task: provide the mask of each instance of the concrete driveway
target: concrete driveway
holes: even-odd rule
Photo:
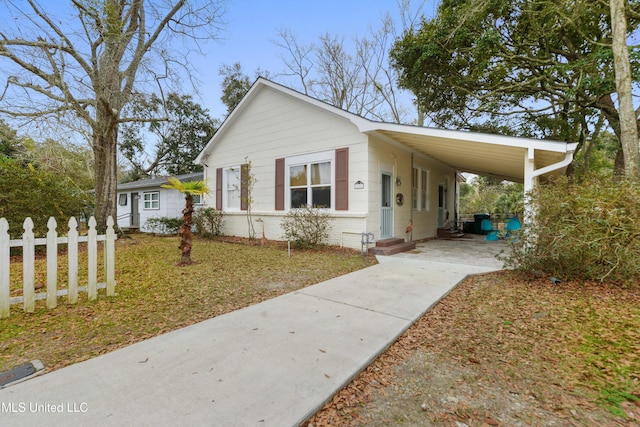
[[[503,268],[503,262],[497,259],[496,255],[507,255],[510,251],[509,245],[505,240],[491,241],[484,240],[485,236],[475,235],[465,235],[465,239],[453,239],[449,240],[439,239],[425,241],[416,243],[416,249],[411,251],[394,255],[399,258],[415,259],[473,266],[486,267],[494,268],[498,270]]]
[[[379,264],[171,332],[129,346],[25,381],[0,390],[0,425],[21,426],[153,426],[162,425],[185,426],[197,425],[224,426],[297,426],[309,418],[401,335],[410,326],[468,275],[494,271],[502,267],[491,255],[502,249],[501,242],[436,240],[419,244],[414,252],[379,258]]]

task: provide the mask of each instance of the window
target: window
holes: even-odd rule
[[[223,186],[224,190],[224,200],[223,204],[225,209],[230,210],[239,210],[241,205],[240,202],[240,166],[235,167],[231,167],[224,170],[224,182]]]
[[[194,205],[198,205],[203,204],[202,198],[201,195],[197,194],[193,194],[195,195],[192,195],[193,199],[193,203]]]
[[[120,193],[118,200],[119,200],[118,204],[121,206],[126,206],[127,204],[127,194],[125,193],[121,194]]]
[[[420,210],[429,210],[428,197],[428,170],[421,170],[420,196]]]
[[[430,171],[419,168],[412,168],[412,208],[415,210],[429,210],[428,188],[429,172]]]
[[[295,157],[286,159],[287,168],[286,169],[287,178],[285,181],[288,185],[288,206],[293,209],[308,206],[319,208],[333,208],[333,194],[332,190],[335,182],[333,167],[335,151],[320,153]]]
[[[413,168],[412,171],[412,208],[414,209],[418,209],[419,181],[418,182],[419,173],[419,169],[417,168]]]
[[[159,209],[159,192],[155,191],[157,192],[145,192],[143,196],[144,204],[144,209]]]

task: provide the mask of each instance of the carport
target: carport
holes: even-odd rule
[[[360,125],[360,130],[365,133],[377,135],[404,145],[442,162],[461,172],[467,172],[522,183],[526,193],[533,189],[541,177],[548,177],[562,174],[571,162],[578,144],[566,142],[515,137],[473,132],[437,129],[433,128],[367,121]],[[525,217],[529,210],[525,205]]]

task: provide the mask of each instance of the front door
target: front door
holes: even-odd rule
[[[444,215],[446,199],[445,196],[445,189],[443,185],[439,183],[438,190],[438,227],[441,228],[444,226]]]
[[[381,201],[380,224],[380,237],[381,239],[393,237],[393,209],[392,178],[391,174],[382,172],[381,177]]]
[[[133,228],[139,228],[139,206],[138,202],[139,196],[137,192],[133,192],[135,193],[131,193],[131,208],[130,227]]]

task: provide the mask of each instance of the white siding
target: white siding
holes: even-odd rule
[[[369,214],[368,231],[374,232],[377,240],[380,234],[380,223],[379,219],[380,205],[380,197],[379,190],[381,185],[380,178],[382,169],[391,169],[393,173],[393,195],[400,193],[404,196],[404,203],[399,207],[394,198],[394,237],[409,238],[405,231],[411,219],[413,223],[412,240],[418,240],[435,237],[437,233],[438,207],[438,183],[445,183],[445,178],[449,177],[448,205],[451,221],[454,215],[453,209],[455,197],[453,185],[455,178],[455,170],[439,162],[401,145],[388,143],[372,137],[369,149]],[[429,171],[428,210],[412,209],[412,166]],[[401,185],[395,184],[399,177]]]
[[[342,148],[349,148],[349,211],[333,211],[330,243],[360,249],[361,232],[373,232],[376,239],[380,237],[380,181],[381,165],[388,165],[393,175],[393,194],[402,193],[404,197],[404,206],[394,205],[394,237],[408,237],[404,231],[411,218],[414,224],[413,240],[435,237],[437,229],[438,184],[445,181],[445,176],[449,176],[449,207],[453,219],[455,170],[417,153],[413,153],[413,164],[429,171],[429,210],[411,210],[411,195],[412,151],[405,146],[369,136],[360,132],[355,125],[346,119],[279,91],[265,86],[253,94],[231,118],[232,122],[225,124],[215,139],[215,145],[202,161],[205,165],[205,180],[212,194],[205,199],[208,206],[215,206],[216,169],[235,166],[250,162],[254,179],[252,214],[257,238],[262,237],[262,228],[267,239],[280,241],[284,235],[279,223],[287,211],[275,211],[275,159],[301,155]],[[246,212],[225,213],[223,233],[230,235],[248,236]],[[355,189],[354,185],[358,180],[364,183],[364,189]],[[396,178],[400,178],[401,186],[395,185]]]
[[[134,189],[118,192],[117,207],[118,226],[122,228],[130,228],[130,222],[131,204],[132,202],[131,193],[138,193],[138,209],[140,220],[139,222],[141,231],[146,232],[150,231],[146,225],[147,220],[151,218],[164,217],[181,217],[185,202],[184,195],[175,190],[158,187]],[[159,192],[159,209],[144,209],[144,193]],[[119,201],[120,194],[127,194],[127,206],[120,206]]]
[[[209,156],[202,161],[206,164],[205,180],[212,193],[205,199],[208,206],[215,206],[216,169],[239,165],[250,162],[255,180],[252,196],[254,200],[252,211],[257,238],[262,236],[262,224],[254,221],[260,218],[264,221],[266,239],[283,240],[280,222],[287,211],[275,211],[275,159],[349,147],[349,211],[335,211],[330,240],[331,244],[359,247],[362,232],[366,230],[366,222],[368,203],[366,185],[364,190],[354,190],[354,183],[359,180],[367,183],[367,137],[359,132],[355,125],[346,120],[282,93],[269,88],[263,88],[245,109],[225,131],[217,141]],[[248,227],[245,212],[225,213],[224,234],[248,236]]]

